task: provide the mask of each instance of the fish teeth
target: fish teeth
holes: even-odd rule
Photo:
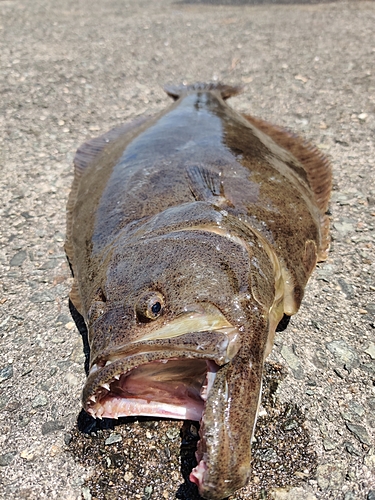
[[[116,374],[114,377],[114,379],[119,380],[121,376],[120,374]]]
[[[109,383],[103,383],[101,384],[99,385],[108,391],[110,391],[110,387]]]
[[[96,403],[96,399],[95,395],[91,395],[89,398],[89,400],[95,403]]]

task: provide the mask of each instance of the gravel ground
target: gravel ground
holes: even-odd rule
[[[318,267],[309,284],[303,306],[286,331],[279,334],[267,370],[264,408],[254,446],[254,472],[251,486],[231,497],[237,499],[311,500],[316,499],[375,499],[375,338],[375,260],[374,249],[375,215],[374,152],[375,112],[375,2],[357,1],[313,4],[260,2],[140,0],[32,0],[0,0],[0,122],[1,206],[0,253],[0,499],[149,499],[198,498],[183,479],[192,454],[197,430],[193,425],[157,420],[128,420],[115,428],[86,437],[75,429],[84,374],[80,338],[69,315],[67,299],[71,281],[64,255],[65,206],[72,179],[72,161],[76,148],[85,140],[142,113],[162,110],[169,102],[161,87],[167,83],[215,80],[246,84],[246,92],[230,101],[233,107],[294,129],[319,145],[332,161],[334,173],[332,204],[332,246],[328,261]]]

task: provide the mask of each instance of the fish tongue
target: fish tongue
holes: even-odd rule
[[[216,374],[214,383],[209,393],[201,423],[200,440],[197,453],[198,465],[190,474],[190,480],[197,484],[201,497],[211,500],[219,500],[227,497],[236,490],[245,485],[249,477],[251,452],[250,446],[251,438],[256,419],[258,403],[261,389],[262,364],[252,364],[248,358],[236,356],[231,362],[221,368]]]

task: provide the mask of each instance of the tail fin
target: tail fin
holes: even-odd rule
[[[197,92],[203,92],[216,91],[220,93],[221,97],[225,100],[242,92],[244,87],[240,86],[232,86],[226,85],[222,83],[206,83],[198,82],[198,83],[187,85],[182,85],[184,84],[174,86],[172,85],[168,85],[164,87],[165,92],[171,97],[175,100],[179,99],[183,95],[190,93]]]

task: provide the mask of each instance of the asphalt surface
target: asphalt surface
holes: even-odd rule
[[[291,128],[320,146],[332,161],[334,176],[332,203],[332,245],[328,261],[318,266],[307,288],[303,305],[285,332],[279,333],[270,359],[286,368],[286,377],[268,374],[264,402],[265,414],[259,419],[252,485],[232,499],[375,499],[375,293],[375,188],[374,175],[375,153],[375,1],[330,2],[204,1],[73,0],[0,0],[0,163],[1,167],[0,286],[0,499],[105,499],[197,498],[184,479],[186,448],[196,435],[195,426],[185,425],[181,447],[180,422],[130,421],[92,437],[80,434],[76,428],[85,369],[80,337],[69,315],[68,300],[71,278],[64,256],[65,206],[72,179],[72,160],[76,149],[83,141],[142,113],[154,113],[170,103],[162,88],[165,83],[212,81],[246,85],[245,93],[229,101],[234,108]],[[283,446],[289,432],[294,432],[290,447]],[[273,364],[269,371],[282,369]]]

